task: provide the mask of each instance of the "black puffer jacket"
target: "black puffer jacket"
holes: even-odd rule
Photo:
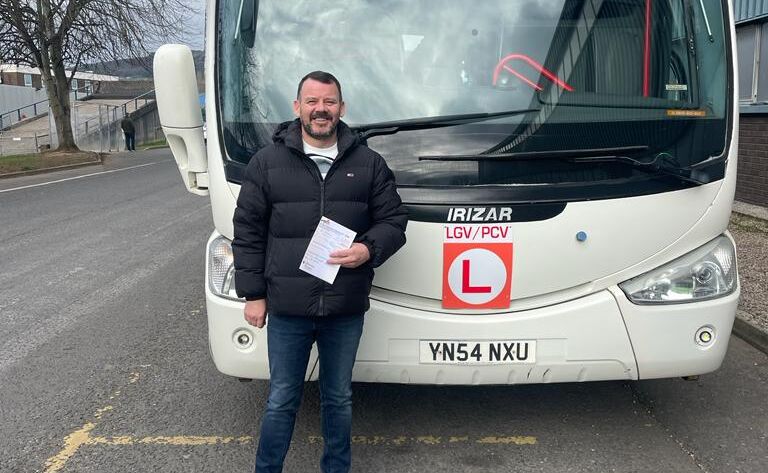
[[[358,137],[341,121],[337,129],[339,154],[323,180],[317,166],[304,152],[299,120],[280,124],[273,137],[273,144],[262,149],[252,158],[247,168],[234,215],[234,239],[233,243],[236,289],[239,296],[250,300],[266,298],[268,313],[301,316],[330,316],[360,314],[369,308],[369,295],[374,268],[380,265],[404,244],[407,214],[397,192],[393,174],[381,156],[358,142]],[[300,270],[299,265],[321,216],[325,216],[357,232],[355,241],[364,243],[371,253],[371,260],[355,269],[340,268],[333,286]]]

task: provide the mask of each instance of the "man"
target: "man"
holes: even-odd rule
[[[133,121],[128,113],[121,122],[121,128],[124,133],[126,146],[126,150],[131,151],[135,151],[135,129]]]
[[[369,307],[368,297],[375,267],[379,266],[405,243],[406,212],[397,193],[394,177],[382,157],[359,142],[358,137],[340,120],[345,111],[340,84],[333,75],[318,70],[305,76],[299,84],[294,110],[297,120],[280,124],[273,137],[274,143],[260,150],[251,160],[246,170],[234,216],[234,252],[236,289],[239,296],[247,300],[243,314],[248,323],[259,328],[267,326],[270,390],[266,411],[263,417],[256,461],[256,473],[280,472],[291,439],[312,344],[317,343],[320,364],[321,420],[324,445],[321,468],[324,473],[348,472],[350,467],[351,397],[351,376],[363,324],[363,314]],[[332,252],[328,263],[341,265],[333,285],[298,269],[315,229],[323,216],[355,231],[357,235],[351,247]]]

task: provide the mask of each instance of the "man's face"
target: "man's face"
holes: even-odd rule
[[[294,103],[294,113],[300,120],[305,133],[316,140],[323,140],[334,136],[340,118],[344,116],[345,110],[344,103],[340,101],[338,89],[334,83],[327,84],[311,79],[307,79],[302,86],[299,98]]]

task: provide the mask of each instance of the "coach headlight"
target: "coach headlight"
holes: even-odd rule
[[[730,294],[737,288],[737,273],[735,249],[729,237],[722,235],[699,248],[660,267],[622,283],[619,286],[631,301],[638,304],[655,304],[696,302],[720,297]]]
[[[208,282],[210,290],[218,296],[234,300],[243,300],[238,298],[235,289],[235,273],[231,241],[223,236],[219,236],[212,241],[208,248]]]

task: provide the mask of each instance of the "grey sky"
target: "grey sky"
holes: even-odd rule
[[[188,4],[198,11],[190,14],[188,19],[184,26],[185,38],[180,39],[178,42],[188,45],[192,50],[202,50],[204,45],[204,36],[205,16],[206,0],[188,0]],[[156,46],[158,47],[164,42],[161,42]]]

